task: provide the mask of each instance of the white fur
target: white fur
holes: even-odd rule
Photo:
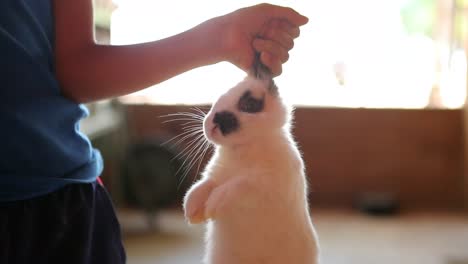
[[[204,134],[215,146],[215,152],[205,169],[201,180],[194,184],[185,197],[184,206],[187,219],[192,223],[207,222],[205,264],[318,264],[318,247],[317,238],[311,221],[307,199],[307,183],[302,159],[290,132],[290,109],[284,105],[280,97],[267,91],[267,82],[248,77],[245,80],[220,97],[204,120]],[[235,114],[239,120],[240,129],[224,137],[213,123],[213,115],[219,111],[229,111]],[[239,98],[249,88],[257,98],[265,96],[264,110],[260,113],[252,114],[240,112],[236,107]]]

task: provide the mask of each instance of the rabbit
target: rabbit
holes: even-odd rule
[[[303,160],[291,133],[292,107],[284,103],[273,80],[247,76],[244,80],[219,97],[203,120],[203,135],[214,147],[214,152],[200,178],[188,191],[184,199],[185,216],[190,224],[206,223],[205,252],[203,263],[208,264],[315,264],[319,262],[319,249],[318,238],[311,220],[307,196],[307,182]]]

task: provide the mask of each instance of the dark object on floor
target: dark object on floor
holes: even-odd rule
[[[148,215],[150,228],[153,224],[154,215],[159,210],[171,206],[183,196],[184,190],[180,185],[180,179],[175,175],[181,164],[175,159],[176,153],[165,147],[161,146],[160,142],[156,140],[154,141],[147,141],[134,144],[129,148],[123,164],[123,179],[125,191],[126,203],[130,206],[145,210]]]
[[[397,214],[399,210],[399,204],[394,194],[388,193],[366,193],[357,198],[356,205],[359,210],[369,215],[376,216],[391,216]]]

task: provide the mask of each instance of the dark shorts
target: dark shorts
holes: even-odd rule
[[[116,217],[112,203],[106,190],[98,183],[70,185],[50,194],[29,200],[0,203],[0,263],[5,264],[48,263],[85,264],[118,264],[125,263],[125,254],[121,239],[120,227]]]

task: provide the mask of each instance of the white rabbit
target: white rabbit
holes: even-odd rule
[[[318,239],[310,218],[307,196],[307,182],[302,159],[290,131],[292,109],[284,104],[272,80],[262,80],[247,76],[242,82],[229,90],[217,100],[203,121],[203,127],[205,138],[214,145],[215,151],[204,171],[201,179],[190,188],[184,200],[185,216],[191,224],[207,222],[205,260],[205,264],[318,264]]]

